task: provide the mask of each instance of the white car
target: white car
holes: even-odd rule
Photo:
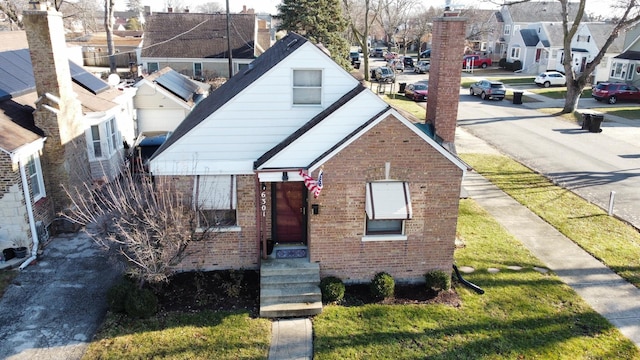
[[[556,86],[566,86],[566,79],[564,75],[558,72],[554,71],[545,72],[538,75],[533,81],[538,85],[547,88],[553,85]]]
[[[414,68],[414,72],[419,73],[424,73],[429,72],[430,68],[430,63],[426,61],[419,61]]]

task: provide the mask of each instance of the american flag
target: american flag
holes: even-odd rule
[[[323,187],[323,169],[320,170],[319,176],[317,181],[310,176],[301,169],[299,173],[303,178],[304,183],[308,190],[312,192],[314,196],[314,199],[318,197]]]

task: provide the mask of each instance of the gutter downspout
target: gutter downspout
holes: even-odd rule
[[[31,229],[33,246],[31,252],[31,256],[19,266],[19,270],[22,270],[28,266],[31,262],[37,258],[37,254],[39,243],[38,235],[35,224],[35,220],[33,214],[33,208],[31,202],[25,168],[24,165],[24,161],[20,159],[19,164],[21,179],[23,186],[24,196],[28,214],[30,229]]]

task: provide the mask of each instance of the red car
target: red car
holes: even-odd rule
[[[470,68],[476,67],[487,68],[487,67],[492,65],[492,60],[489,58],[483,57],[479,55],[468,55],[463,57],[463,62],[462,64],[463,68],[472,67]]]
[[[407,85],[405,89],[405,97],[409,98],[415,101],[427,101],[428,93],[428,83],[424,82],[419,82]]]
[[[632,85],[624,83],[601,83],[592,88],[592,96],[598,101],[606,100],[610,104],[614,104],[620,101],[633,101],[640,102],[640,89]]]

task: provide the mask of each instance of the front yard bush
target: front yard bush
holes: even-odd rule
[[[131,293],[135,290],[135,285],[128,277],[124,277],[115,284],[108,290],[107,295],[107,303],[110,311],[117,313],[125,313],[125,305],[127,297]]]
[[[125,302],[125,311],[128,316],[135,318],[145,319],[150,317],[156,313],[158,305],[158,300],[155,294],[149,289],[145,288],[141,289],[135,288],[127,295]]]
[[[449,290],[451,287],[451,276],[443,271],[441,270],[435,270],[426,273],[424,277],[425,279],[425,286],[429,289],[437,291],[445,290]]]
[[[375,275],[371,282],[370,287],[371,294],[374,298],[379,299],[384,299],[389,298],[394,296],[395,285],[395,281],[393,277],[389,274],[385,272],[380,272]]]
[[[326,303],[331,302],[336,302],[341,300],[344,298],[345,290],[345,286],[343,281],[336,277],[330,276],[322,279],[320,285],[322,296],[322,301]]]

